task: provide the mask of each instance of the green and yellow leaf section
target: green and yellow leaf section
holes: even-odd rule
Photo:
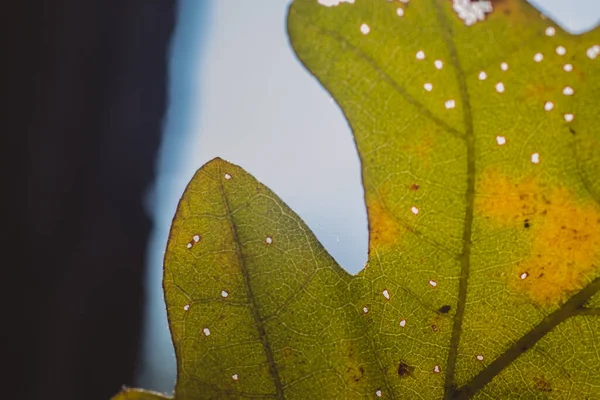
[[[291,41],[300,59],[339,103],[353,131],[361,159],[370,231],[370,254],[368,267],[356,278],[372,282],[374,295],[387,288],[392,297],[385,309],[373,309],[373,346],[383,365],[419,365],[411,380],[396,380],[389,374],[385,395],[406,394],[411,387],[429,398],[440,397],[435,388],[444,387],[444,396],[474,394],[490,376],[496,376],[544,336],[554,340],[551,329],[573,315],[597,316],[596,309],[581,308],[596,291],[600,251],[600,211],[594,191],[600,172],[599,134],[594,115],[598,116],[598,66],[585,57],[586,48],[598,41],[599,31],[575,38],[558,29],[552,39],[543,32],[554,25],[523,1],[501,1],[487,21],[467,28],[452,14],[450,1],[411,1],[408,6],[381,1],[364,1],[327,8],[310,1],[296,0],[290,11],[288,25]],[[531,387],[544,392],[550,387],[556,392],[589,394],[591,386],[564,373],[549,383],[542,376],[528,376]],[[597,355],[585,353],[598,334],[588,329],[582,339],[568,331],[570,337],[589,346],[578,354],[594,381],[600,384],[600,377],[592,366],[600,362]],[[523,378],[521,371],[509,369],[502,374],[503,381],[516,387]],[[533,165],[528,157],[537,150],[545,157],[541,165]],[[578,94],[571,98],[559,93],[567,85],[575,87]],[[536,67],[532,56],[542,50],[546,61]],[[552,99],[557,113],[544,112],[542,105]],[[443,109],[445,99],[456,99],[456,110]],[[561,58],[554,50],[565,45],[571,56]],[[571,62],[577,74],[565,74],[564,63]],[[575,123],[565,125],[564,114],[575,113]],[[493,86],[503,81],[507,92],[501,95]],[[500,148],[496,135],[509,139],[509,145]],[[449,309],[451,322],[434,311]],[[434,69],[433,59],[443,60],[444,69]],[[424,82],[433,82],[433,93],[422,89]],[[406,8],[401,19],[395,11],[398,6]],[[370,26],[367,35],[359,30],[362,24]],[[425,62],[414,57],[424,49]],[[508,73],[498,67],[508,61]],[[445,382],[434,381],[436,371]],[[414,323],[419,330],[407,331]]]
[[[348,399],[375,393],[382,375],[369,373],[379,368],[368,342],[364,341],[368,317],[353,299],[351,276],[334,262],[307,227],[276,195],[239,167],[216,158],[198,171],[181,199],[172,227],[165,259],[164,287],[170,325],[178,363],[178,376],[175,393],[176,399],[228,398],[320,398],[325,390]]]
[[[539,341],[553,329],[563,322],[572,317],[585,315],[592,316],[599,316],[598,309],[594,308],[586,308],[585,306],[592,296],[600,291],[600,278],[597,278],[582,289],[565,302],[562,306],[552,313],[546,316],[537,326],[518,340],[511,346],[499,357],[489,364],[481,371],[467,384],[457,390],[453,390],[451,394],[451,398],[456,399],[467,399],[471,398],[503,370],[525,352],[530,349]]]
[[[576,55],[584,53],[588,38],[574,39],[559,30],[552,40],[542,34],[548,23],[523,1],[500,1],[487,21],[466,29],[454,14],[449,1],[412,0],[399,20],[395,3],[373,0],[327,8],[312,0],[296,1],[289,10],[289,36],[300,59],[339,102],[352,128],[362,163],[370,236],[368,266],[354,278],[339,267],[306,226],[277,196],[240,168],[217,158],[198,170],[179,203],[165,255],[164,287],[171,332],[176,350],[178,375],[175,393],[178,400],[209,398],[435,398],[575,396],[592,398],[600,384],[597,368],[598,312],[599,207],[592,194],[597,177],[597,103],[592,102],[598,90],[597,67],[581,57],[570,59],[579,73],[563,77],[560,60],[550,54],[560,42]],[[556,101],[556,113],[550,115],[538,107],[565,84],[573,85],[581,96]],[[543,47],[547,62],[533,71],[531,55]],[[568,127],[559,112],[575,112],[576,120]],[[492,88],[501,79],[508,90],[501,98]],[[543,163],[532,166],[528,155],[538,150]],[[424,48],[428,65],[416,63],[415,54]],[[491,68],[503,60],[511,66],[507,72]],[[508,144],[499,148],[494,137],[505,134]],[[371,28],[369,35],[360,34],[359,26],[367,21]],[[433,82],[434,91],[425,93],[420,82]],[[450,97],[457,103],[452,111],[443,105]],[[434,69],[432,59],[444,60],[444,68]],[[487,70],[488,81],[476,79],[481,69]]]
[[[217,158],[205,165],[191,181],[181,200],[171,233],[165,264],[165,293],[178,363],[177,399],[224,398],[316,398],[328,392],[335,398],[359,398],[376,396],[393,383],[384,381],[389,367],[375,357],[378,337],[368,338],[368,327],[378,322],[372,316],[394,305],[382,292],[365,303],[363,291],[372,291],[376,285],[370,285],[360,276],[352,278],[335,264],[298,217],[270,191],[241,169]],[[505,366],[573,312],[578,310],[600,285],[598,281],[570,298],[565,305],[547,318],[454,395],[468,399]],[[421,374],[419,365],[409,364],[399,357],[392,365],[396,379],[415,379]],[[162,399],[158,394],[128,390],[115,399]],[[448,310],[440,307],[433,319],[425,322],[438,324],[440,330],[448,322],[441,318]],[[413,299],[411,307],[422,310],[427,307]],[[309,261],[296,270],[294,264],[296,259]],[[411,323],[417,319],[416,315],[406,319]],[[279,277],[280,269],[287,273]]]

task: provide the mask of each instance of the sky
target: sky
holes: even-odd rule
[[[362,269],[367,257],[367,219],[360,176],[359,160],[350,130],[339,108],[329,95],[298,61],[289,45],[285,29],[285,19],[289,0],[240,1],[236,0],[179,0],[177,27],[172,41],[169,65],[169,105],[164,124],[164,137],[157,164],[157,181],[148,193],[146,206],[154,221],[154,231],[148,249],[147,306],[144,348],[139,367],[140,375],[138,384],[148,389],[171,392],[174,385],[176,366],[166,316],[161,284],[162,260],[170,226],[179,198],[195,171],[212,158],[221,157],[244,168],[272,190],[304,220],[340,265],[353,274]],[[580,33],[593,28],[600,20],[600,0],[531,0],[533,4],[569,32]]]

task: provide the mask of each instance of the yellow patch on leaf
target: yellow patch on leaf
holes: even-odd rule
[[[504,225],[515,225],[515,229],[522,229],[528,231],[531,242],[529,256],[512,268],[508,275],[511,287],[526,294],[538,305],[554,305],[563,301],[571,294],[582,288],[598,270],[600,266],[600,207],[593,200],[580,200],[570,191],[564,187],[546,185],[532,178],[516,181],[495,171],[486,172],[478,185],[478,194],[476,204],[477,214]]]
[[[524,95],[526,99],[532,99],[538,102],[542,102],[542,104],[548,99],[550,94],[556,91],[558,89],[551,83],[537,83],[535,84],[530,84],[526,85],[524,91]]]
[[[513,24],[521,24],[529,22],[529,18],[537,18],[539,13],[539,12],[530,5],[518,0],[503,0],[501,1],[493,1],[493,10],[488,19],[494,20],[498,18],[502,19],[506,19]]]
[[[429,165],[436,141],[433,136],[429,133],[424,133],[420,139],[407,142],[401,148],[401,152],[406,155],[410,157],[416,157],[417,159],[422,161],[425,165]]]
[[[398,224],[390,213],[385,208],[378,197],[373,194],[366,199],[369,224],[369,234],[370,232],[369,248],[378,248],[390,246],[395,243],[399,235],[399,229]]]

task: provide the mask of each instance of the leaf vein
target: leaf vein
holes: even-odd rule
[[[408,93],[406,89],[390,76],[377,62],[364,52],[336,32],[324,29],[313,24],[307,23],[312,28],[344,45],[348,49],[361,59],[365,61],[379,76],[384,81],[390,85],[397,93],[413,106],[419,109],[423,115],[449,133],[458,138],[465,138],[465,135],[448,124],[436,116],[420,102]]]
[[[219,181],[219,189],[226,207],[227,215],[228,220],[236,247],[236,251],[245,287],[247,291],[251,306],[251,310],[252,316],[257,328],[262,346],[264,350],[270,373],[272,377],[276,392],[275,397],[280,399],[284,399],[284,389],[277,367],[273,351],[270,344],[264,323],[258,310],[258,305],[254,295],[249,275],[242,252],[242,248],[233,218],[232,209],[224,189],[222,181]],[[222,174],[219,167],[219,176],[223,175]]]

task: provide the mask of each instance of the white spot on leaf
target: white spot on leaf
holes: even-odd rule
[[[265,240],[266,244],[272,244],[273,240],[271,236],[267,236]]]
[[[567,96],[573,95],[574,93],[574,89],[572,87],[568,86],[566,86],[563,90],[563,92],[562,93]]]
[[[484,357],[483,355],[477,355],[476,358],[477,360],[482,361],[483,361]]]
[[[573,65],[571,64],[566,64],[563,66],[563,70],[567,72],[571,72],[573,69]]]
[[[547,111],[551,111],[554,107],[554,103],[550,101],[547,101],[544,106],[544,109]]]
[[[556,51],[557,54],[561,56],[566,54],[567,51],[565,47],[563,46],[558,46],[555,51]]]
[[[436,373],[440,373],[441,371],[441,369],[439,365],[435,365],[433,369],[433,372]]]
[[[205,328],[203,329],[203,333],[205,336],[209,336],[211,333],[209,328]]]
[[[232,377],[233,380],[236,381],[239,379],[238,374],[233,374]]]
[[[329,7],[337,6],[341,3],[351,3],[351,4],[355,2],[355,0],[318,0],[318,3],[324,6]]]
[[[474,24],[478,21],[484,21],[486,13],[490,13],[493,9],[492,2],[485,0],[474,2],[470,0],[453,0],[453,9],[464,22],[468,27]]]
[[[540,161],[540,157],[539,153],[533,153],[531,156],[531,162],[535,164],[538,164]]]
[[[429,92],[433,89],[433,85],[430,83],[425,83],[424,85],[424,89]]]
[[[382,392],[381,390],[377,390],[375,393],[377,397],[382,397]]]
[[[411,209],[411,211],[414,215],[418,215],[420,210],[416,207],[414,205]]]
[[[231,175],[227,173],[225,173],[224,178],[227,180],[231,179]]]
[[[433,280],[429,280],[429,285],[433,287],[437,287],[437,282]]]
[[[189,303],[188,305],[187,303],[186,305],[184,305],[183,309],[185,310],[183,311],[188,311],[190,307]]]
[[[554,36],[556,32],[556,29],[553,27],[547,27],[545,31],[546,36]]]
[[[363,23],[360,28],[360,30],[363,35],[368,35],[366,34],[370,33],[370,28],[367,24]]]
[[[200,241],[200,235],[195,235],[193,236],[193,240],[196,244],[197,243]]]
[[[425,54],[424,51],[420,50],[416,53],[416,58],[419,60],[423,60],[425,58]]]
[[[398,16],[402,17],[403,15],[404,17],[404,9],[400,8],[397,8],[396,12]]]
[[[481,71],[478,76],[479,80],[485,80],[487,77],[487,73],[485,71]]]
[[[498,82],[495,86],[497,92],[499,93],[503,93],[505,91],[505,87],[503,83],[502,82]]]
[[[367,314],[369,311],[368,307],[364,306],[362,310],[364,314]]]
[[[538,52],[538,53],[535,54],[533,58],[535,62],[539,62],[538,63],[542,61],[544,57],[543,54]]]
[[[456,105],[456,104],[455,100],[451,99],[445,102],[445,108],[448,109],[454,109]]]
[[[382,293],[384,297],[388,300],[390,299],[390,295],[388,290],[386,288]]]
[[[508,64],[506,62],[502,62],[501,65],[502,66],[500,66],[503,71],[507,71],[509,68]]]
[[[594,45],[587,49],[586,54],[590,59],[596,59],[600,53],[600,45]]]
[[[399,324],[400,326],[401,327],[405,327],[406,325],[406,321],[407,323],[406,319],[402,319]]]
[[[221,296],[224,298],[226,298],[230,295],[229,294],[226,290],[222,290],[221,292]]]
[[[564,118],[566,122],[570,122],[573,121],[574,117],[574,114],[570,113],[568,113],[564,115]]]
[[[506,138],[503,136],[496,136],[496,140],[497,144],[501,146],[505,144],[506,142]]]
[[[434,65],[438,70],[443,68],[443,62],[440,60],[435,60],[434,63]]]
[[[527,272],[523,272],[522,274],[521,272],[520,278],[521,280],[525,280],[529,275]]]
[[[191,249],[193,245],[190,241],[186,246],[188,249]]]

